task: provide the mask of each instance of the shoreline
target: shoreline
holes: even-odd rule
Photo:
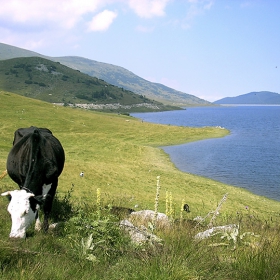
[[[236,135],[243,135],[242,131],[248,127],[250,129],[246,122],[245,125],[239,126],[234,125],[229,128],[233,134],[231,138],[219,142],[211,139],[212,142],[195,144],[190,147],[184,146],[191,143],[186,143],[175,145],[170,145],[160,146],[169,157],[171,161],[176,167],[180,171],[211,179],[226,184],[239,187],[259,196],[263,196],[274,201],[280,202],[279,193],[279,188],[277,188],[277,177],[279,172],[275,170],[276,166],[271,166],[271,175],[266,182],[262,174],[266,174],[266,169],[258,170],[253,168],[262,168],[262,162],[259,155],[251,164],[250,155],[256,150],[252,149],[248,155],[246,148],[250,144],[253,130],[249,130],[249,134],[245,131],[245,136],[240,137]],[[171,113],[155,115],[151,114],[145,115],[135,114],[136,117],[150,123],[165,124],[170,123],[171,125],[184,126],[188,126],[187,123],[198,123],[202,120],[202,126],[209,122],[199,118],[198,121],[192,122],[192,117],[199,113],[209,115],[207,112],[218,116],[222,116],[229,113],[226,109],[217,111],[211,110],[203,111],[203,109],[194,109],[193,113]],[[276,116],[278,109],[264,109],[249,110],[255,112],[259,115],[259,111],[264,113],[259,116],[266,116],[268,111],[269,116]],[[241,108],[239,109],[229,109],[230,115],[235,112],[242,112],[248,110]],[[222,156],[222,153],[227,152],[228,149],[232,149],[228,156]],[[220,124],[227,128],[226,123],[233,124],[221,120]],[[266,163],[269,154],[265,153],[263,155]],[[214,117],[214,123],[219,124],[219,119]],[[254,170],[259,171],[258,176],[254,176]],[[185,122],[183,118],[190,118],[191,121]],[[238,162],[244,164],[245,169],[238,164]],[[258,142],[254,141],[256,148],[262,137]],[[233,158],[235,150],[238,156]],[[210,158],[206,155],[210,152]],[[273,148],[275,145],[275,140],[273,143]],[[227,159],[233,161],[226,162]],[[194,127],[203,127],[201,126],[191,126]],[[259,117],[253,120],[259,120]],[[239,120],[245,118],[236,118]],[[221,115],[222,111],[226,112]],[[262,123],[260,127],[264,127]],[[179,148],[182,144],[183,148]],[[274,114],[269,112],[275,112]]]

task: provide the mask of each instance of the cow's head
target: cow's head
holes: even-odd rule
[[[0,194],[3,196],[9,196],[10,202],[7,209],[11,216],[12,221],[12,225],[10,235],[10,237],[17,238],[26,238],[26,230],[35,219],[37,214],[37,206],[38,202],[35,197],[33,193],[28,192],[24,190],[13,190],[15,191],[10,191]]]

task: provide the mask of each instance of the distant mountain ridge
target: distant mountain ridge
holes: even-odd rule
[[[212,103],[192,95],[178,91],[161,84],[150,82],[138,76],[126,69],[122,67],[106,63],[99,62],[81,57],[72,56],[58,57],[50,57],[42,55],[38,53],[1,43],[0,44],[0,60],[4,60],[19,57],[31,57],[36,56],[41,57],[58,62],[73,69],[78,70],[91,76],[96,77],[116,86],[120,87],[151,99],[171,105],[177,106],[200,105],[210,105]]]
[[[217,104],[253,104],[260,105],[260,104],[267,105],[280,105],[280,94],[273,92],[265,91],[262,91],[258,92],[252,92],[234,97],[229,97],[223,98],[212,103]]]
[[[88,109],[93,109],[105,111],[131,112],[156,111],[174,110],[180,108],[173,106],[163,104],[157,101],[151,100],[141,95],[136,94],[128,90],[115,86],[95,77],[92,77],[86,74],[51,60],[36,56],[31,57],[22,57],[4,60],[0,60],[0,90],[6,91],[22,95],[28,97],[54,103],[58,103],[65,106],[73,106]]]
[[[56,57],[52,59],[70,67],[78,70],[91,76],[96,77],[103,80],[116,86],[122,87],[126,89],[136,93],[158,101],[172,105],[180,106],[189,105],[210,105],[211,103],[195,96],[184,93],[173,89],[161,84],[157,83],[150,82],[136,75],[125,68],[106,63],[99,62],[92,60],[80,57],[70,56],[64,57]]]

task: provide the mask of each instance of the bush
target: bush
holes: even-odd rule
[[[69,77],[67,75],[63,75],[62,78],[63,81],[67,81]]]

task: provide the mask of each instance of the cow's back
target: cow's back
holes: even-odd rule
[[[28,128],[20,128],[15,131],[14,136],[13,145],[14,145],[20,141],[20,140],[26,136],[30,135],[36,131],[36,130],[40,132],[40,134],[45,135],[52,135],[52,133],[49,129],[45,128],[39,128],[32,126]]]
[[[8,156],[7,165],[7,170],[9,175],[19,186],[28,188],[35,193],[39,193],[42,185],[52,183],[53,180],[57,180],[63,169],[65,157],[64,151],[58,139],[53,136],[51,131],[45,128],[29,127],[31,128],[21,128],[16,131],[14,137],[13,146]]]

